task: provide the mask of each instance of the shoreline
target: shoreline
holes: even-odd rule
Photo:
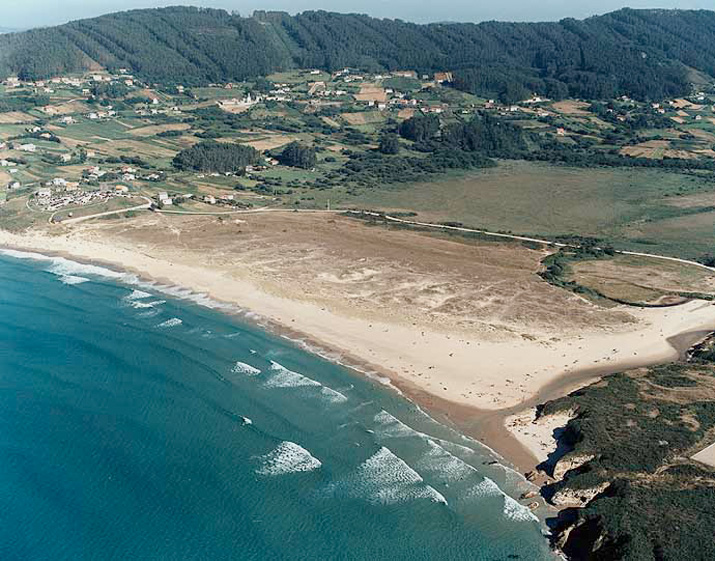
[[[62,247],[49,248],[47,242],[63,240],[45,236],[44,243],[36,236],[10,234],[0,231],[0,248],[39,253],[48,257],[60,257],[76,262],[105,267],[115,272],[132,274],[143,280],[168,286],[185,288],[196,294],[205,294],[218,303],[225,304],[245,319],[277,335],[291,340],[313,353],[367,376],[388,379],[392,387],[424,409],[437,420],[449,425],[486,446],[522,473],[533,470],[539,462],[537,456],[505,426],[508,417],[556,397],[560,397],[607,375],[627,369],[661,363],[678,358],[692,346],[715,330],[715,307],[712,307],[711,327],[680,332],[666,338],[668,349],[658,349],[650,355],[613,360],[608,364],[577,367],[558,373],[536,387],[529,396],[503,407],[487,408],[448,398],[398,372],[397,368],[375,364],[383,361],[372,359],[359,352],[348,351],[300,327],[306,327],[295,321],[280,321],[255,305],[245,305],[237,298],[225,298],[231,291],[222,294],[203,286],[197,277],[213,272],[201,267],[188,268],[196,282],[184,282],[191,278],[185,275],[178,281],[172,268],[187,273],[185,265],[158,260],[134,248],[134,260],[127,259],[127,249],[114,253],[94,242],[85,244],[82,251],[72,251],[71,244],[57,243]],[[240,280],[222,278],[240,292],[248,283]],[[307,305],[315,313],[315,304],[294,301],[293,312]],[[265,295],[281,302],[287,300],[273,295]],[[160,261],[152,272],[151,260]],[[691,307],[688,312],[697,312],[702,306]],[[339,325],[333,327],[340,337]]]

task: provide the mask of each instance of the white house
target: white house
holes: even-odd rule
[[[37,147],[34,144],[30,143],[28,144],[24,144],[19,146],[19,150],[21,151],[28,152],[35,152]]]

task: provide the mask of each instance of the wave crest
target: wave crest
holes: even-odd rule
[[[262,461],[261,467],[256,470],[257,475],[272,476],[284,475],[292,473],[307,472],[315,470],[321,467],[322,463],[307,450],[298,444],[289,441],[285,441],[280,444],[272,451],[265,455],[258,458]]]

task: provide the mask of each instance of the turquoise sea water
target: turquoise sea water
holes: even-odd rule
[[[68,261],[6,251],[0,253],[0,560],[159,560],[430,559],[539,560],[552,558],[538,520],[511,497],[530,487],[519,475],[498,465],[485,465],[493,457],[476,443],[439,424],[382,384],[318,357],[235,316],[210,308],[210,300],[183,291],[143,283],[129,275]]]

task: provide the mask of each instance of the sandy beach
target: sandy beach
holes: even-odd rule
[[[505,438],[504,419],[536,405],[535,401],[564,394],[603,374],[677,359],[681,350],[672,342],[715,330],[715,304],[698,300],[668,308],[599,310],[572,295],[559,295],[558,306],[573,305],[573,316],[595,317],[591,325],[543,326],[526,322],[522,331],[513,327],[501,330],[446,324],[392,296],[396,304],[388,309],[376,305],[377,312],[351,302],[350,297],[314,299],[310,284],[276,284],[271,276],[265,276],[265,258],[259,276],[255,259],[233,252],[229,261],[216,260],[215,255],[190,249],[169,234],[166,243],[142,243],[122,231],[107,229],[103,226],[63,230],[61,235],[40,231],[18,234],[0,231],[0,247],[18,248],[30,251],[59,253],[78,260],[100,262],[169,285],[185,287],[253,312],[263,321],[337,356],[344,362],[390,377],[396,386],[453,421],[472,429],[477,421],[491,419],[492,433],[485,422],[477,431],[479,437],[523,469],[548,455],[551,426],[533,427],[523,415],[507,422],[529,430],[515,430],[521,443]],[[285,273],[271,262],[269,268],[277,278]],[[331,272],[312,269],[315,278]],[[364,274],[365,263],[352,272]],[[156,237],[168,234],[164,229]]]

